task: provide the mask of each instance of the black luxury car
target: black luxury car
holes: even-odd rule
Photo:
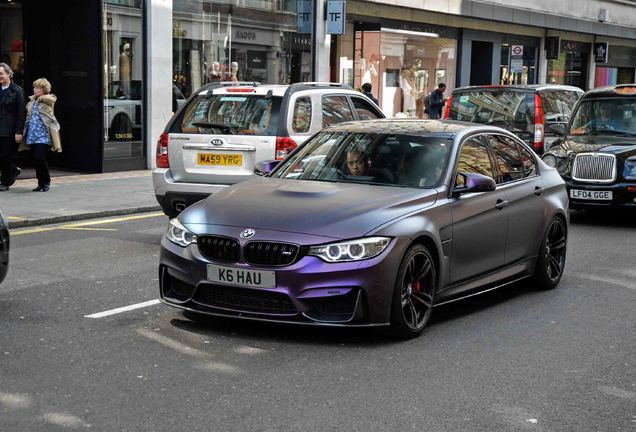
[[[8,270],[9,252],[9,236],[8,225],[5,220],[1,211],[0,212],[0,283],[4,280]]]
[[[542,157],[545,163],[556,168],[565,180],[570,200],[570,207],[575,209],[612,207],[629,208],[636,208],[636,84],[627,84],[600,88],[588,91],[575,106],[571,120],[567,128],[561,125],[552,126],[553,131],[563,137]]]

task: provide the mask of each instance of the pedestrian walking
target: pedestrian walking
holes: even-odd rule
[[[33,192],[47,192],[50,187],[50,175],[47,160],[47,155],[49,151],[61,152],[60,126],[54,115],[54,105],[57,99],[55,95],[51,94],[51,84],[46,78],[39,78],[33,82],[33,93],[26,107],[27,111],[24,132],[25,142],[20,146],[20,150],[30,149],[34,160],[38,185]]]
[[[443,95],[443,94],[447,86],[443,83],[439,83],[437,88],[424,98],[424,105],[425,109],[424,112],[428,115],[430,119],[440,119],[442,114],[442,110],[447,100]]]
[[[25,99],[23,89],[12,81],[13,73],[12,69],[5,63],[0,63],[0,191],[7,191],[20,174],[21,170],[15,165],[14,160],[17,145],[22,141],[25,116]]]
[[[377,105],[379,105],[378,100],[372,93],[372,84],[367,82],[362,85],[361,90],[362,88],[362,93],[370,99]]]

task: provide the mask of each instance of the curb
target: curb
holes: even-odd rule
[[[161,206],[155,205],[156,206],[151,206],[128,208],[112,210],[96,211],[83,213],[45,217],[34,219],[29,219],[17,221],[8,221],[8,227],[11,229],[53,224],[81,220],[123,215],[161,211]]]

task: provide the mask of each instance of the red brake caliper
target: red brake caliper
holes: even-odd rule
[[[419,293],[421,290],[421,284],[420,280],[418,280],[414,282],[413,287],[415,291]]]

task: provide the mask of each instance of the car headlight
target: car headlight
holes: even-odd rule
[[[557,165],[557,159],[554,155],[550,154],[545,154],[542,158],[542,159],[548,166],[552,167],[556,167]]]
[[[170,220],[168,229],[166,235],[167,239],[172,242],[180,246],[185,247],[197,241],[196,235],[187,230],[179,221],[179,220],[175,218]]]
[[[382,253],[390,242],[390,238],[382,237],[372,237],[353,240],[310,247],[308,255],[316,256],[327,262],[333,263],[338,262],[345,262],[362,260],[374,257]]]
[[[624,165],[623,176],[624,179],[629,180],[636,180],[636,156],[632,156],[628,158],[627,158]]]

